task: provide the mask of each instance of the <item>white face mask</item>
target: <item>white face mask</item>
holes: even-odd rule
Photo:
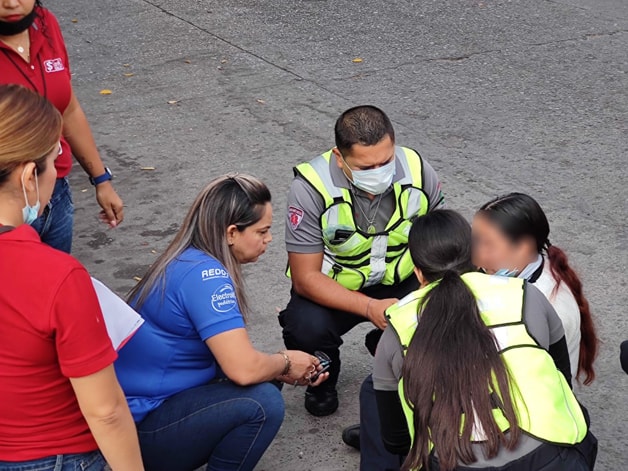
[[[384,165],[375,169],[363,170],[351,170],[343,156],[342,159],[346,167],[351,171],[353,184],[358,188],[372,195],[379,195],[385,192],[391,185],[396,170],[395,159]]]

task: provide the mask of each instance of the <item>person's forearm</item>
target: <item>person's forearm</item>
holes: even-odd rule
[[[316,303],[329,308],[351,313],[366,317],[368,304],[371,299],[360,292],[347,289],[331,278],[320,272],[311,272],[301,277],[301,279],[293,279],[293,287],[298,294]]]
[[[286,368],[286,362],[285,357],[281,354],[267,354],[256,351],[255,358],[248,365],[246,369],[240,370],[233,373],[229,379],[241,386],[246,386],[274,380],[280,376]]]
[[[144,469],[142,463],[136,427],[129,412],[126,401],[122,395],[119,404],[111,414],[100,416],[85,415],[86,420],[102,454],[113,471],[140,471]]]
[[[96,177],[105,174],[105,167],[101,159],[92,133],[86,116],[80,105],[78,102],[72,104],[64,114],[63,119],[64,119],[63,134],[70,146],[73,154],[85,172],[92,177]]]

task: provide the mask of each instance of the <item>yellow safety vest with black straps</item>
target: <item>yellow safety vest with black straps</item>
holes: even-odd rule
[[[575,445],[583,440],[587,432],[587,425],[581,408],[562,373],[558,371],[552,358],[528,333],[523,317],[524,281],[520,279],[486,275],[479,273],[467,273],[461,277],[477,299],[481,317],[494,336],[501,356],[508,369],[511,379],[511,393],[518,421],[518,426],[526,433],[544,442],[565,446]],[[405,354],[419,322],[421,307],[424,298],[437,282],[410,294],[387,311],[388,322],[397,334]],[[399,384],[399,393],[412,439],[414,439],[413,410],[404,398],[403,377]],[[492,412],[501,431],[509,429],[509,424],[501,410],[497,408]],[[482,433],[474,430],[473,441],[483,441]],[[499,393],[487,389],[487,394]]]
[[[331,277],[347,289],[356,290],[377,284],[393,285],[405,280],[413,273],[413,265],[408,248],[408,237],[412,222],[417,217],[427,213],[429,206],[429,198],[422,188],[422,159],[418,153],[408,148],[396,147],[395,157],[400,163],[404,171],[404,177],[392,185],[395,199],[395,209],[383,232],[368,233],[357,226],[354,216],[354,201],[350,190],[346,188],[339,188],[333,184],[330,168],[330,164],[333,154],[331,150],[308,162],[300,164],[294,169],[295,174],[305,179],[324,199],[325,209],[320,219],[324,245],[324,255],[322,272]],[[339,230],[346,236],[339,240],[337,236]]]

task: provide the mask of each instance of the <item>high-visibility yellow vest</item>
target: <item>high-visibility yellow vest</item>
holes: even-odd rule
[[[429,206],[429,198],[422,188],[422,159],[418,153],[408,148],[396,147],[395,157],[403,167],[405,177],[392,184],[395,201],[395,209],[383,232],[371,234],[357,226],[354,216],[356,210],[351,191],[346,188],[338,188],[333,184],[330,169],[330,161],[333,155],[331,150],[308,162],[298,165],[295,169],[295,175],[301,175],[322,197],[326,208],[320,218],[324,246],[324,257],[321,271],[349,289],[356,290],[376,284],[393,285],[405,280],[413,273],[413,265],[408,248],[408,237],[412,222],[417,217],[427,213]],[[335,237],[339,230],[344,234],[351,234],[340,241]]]
[[[523,297],[524,281],[520,279],[486,275],[479,273],[467,273],[461,277],[476,297],[481,317],[494,336],[501,356],[510,373],[511,381],[511,393],[518,421],[518,426],[526,433],[542,441],[564,446],[575,445],[583,440],[587,432],[587,425],[581,408],[562,373],[557,369],[551,356],[528,334],[523,317]],[[405,354],[419,322],[421,307],[424,298],[435,285],[437,281],[410,294],[387,311],[388,322],[397,334]],[[404,398],[403,377],[399,384],[399,393],[412,439],[414,439],[413,410]],[[506,431],[510,426],[500,408],[493,409],[493,414],[501,430]],[[480,432],[474,430],[473,441],[484,441]],[[487,395],[492,393],[487,386]]]

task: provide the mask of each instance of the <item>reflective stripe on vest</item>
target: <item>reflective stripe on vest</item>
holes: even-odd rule
[[[403,168],[404,177],[392,185],[395,201],[395,209],[383,232],[375,234],[369,234],[357,227],[353,210],[354,204],[351,192],[346,188],[339,188],[333,184],[330,168],[333,152],[329,151],[309,162],[298,165],[294,172],[305,179],[323,198],[325,209],[320,218],[320,223],[325,247],[323,261],[322,272],[335,279],[348,289],[357,290],[380,283],[388,285],[393,285],[408,278],[414,269],[407,246],[409,232],[413,218],[426,213],[429,207],[428,197],[422,189],[422,158],[413,150],[396,146],[395,157]],[[339,229],[351,235],[339,243],[334,236]]]
[[[542,441],[566,446],[578,443],[585,438],[587,427],[582,410],[562,373],[558,371],[551,356],[528,333],[523,317],[523,295],[524,283],[521,279],[492,276],[479,273],[467,273],[461,277],[476,297],[482,319],[494,335],[499,352],[510,374],[511,382],[511,393],[520,428],[530,435]],[[397,334],[405,354],[418,324],[420,308],[425,297],[436,284],[432,284],[409,295],[387,311],[388,322]],[[409,427],[413,438],[413,410],[406,401],[403,391],[403,381],[399,381],[399,393]],[[493,413],[500,430],[505,431],[510,426],[500,409],[494,409]],[[475,431],[477,439],[481,439],[481,431]]]

